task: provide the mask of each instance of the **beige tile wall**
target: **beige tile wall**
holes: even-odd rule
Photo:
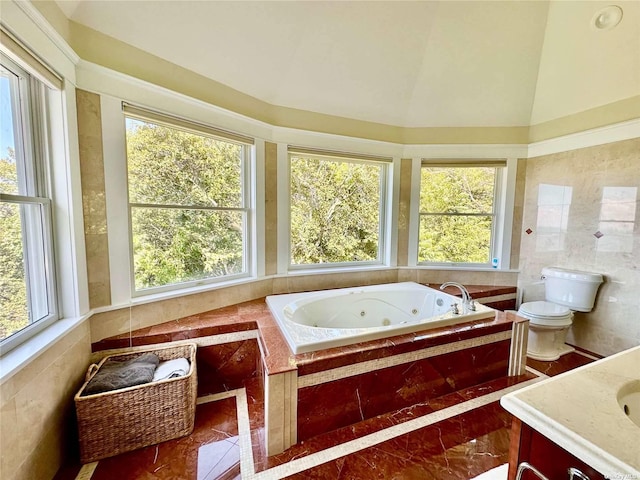
[[[17,373],[4,381],[0,387],[0,443],[2,450],[0,469],[0,477],[4,480],[27,480],[52,478],[69,454],[78,448],[74,419],[75,414],[73,396],[81,386],[90,357],[90,335],[88,322],[83,322]]]
[[[111,304],[109,250],[107,233],[106,204],[102,135],[100,100],[100,95],[77,89],[76,95],[81,177],[88,283],[90,307],[95,308]]]
[[[638,203],[640,184],[640,138],[619,142],[540,157],[527,160],[525,197],[521,238],[519,287],[523,289],[525,301],[543,298],[543,286],[538,283],[542,267],[552,265],[604,274],[606,281],[600,288],[594,311],[587,313],[576,313],[567,342],[602,355],[609,355],[640,344],[640,318],[637,313],[640,307],[640,210]],[[599,231],[605,235],[598,239],[594,234]],[[530,235],[525,232],[528,227],[533,231]]]
[[[410,217],[411,189],[412,159],[401,159],[400,174],[399,208],[398,223],[398,233],[397,262],[398,266],[408,266],[408,261],[409,229]]]
[[[526,179],[526,159],[518,159],[517,163],[515,196],[514,201],[513,226],[511,244],[510,269],[516,269],[519,267],[520,252],[521,236],[524,206]]]
[[[277,178],[278,174],[277,167],[277,145],[270,142],[265,142],[265,275],[273,275],[277,273],[277,254],[278,250],[277,245]]]

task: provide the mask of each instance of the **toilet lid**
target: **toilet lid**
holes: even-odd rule
[[[567,307],[549,302],[543,301],[526,302],[520,306],[519,312],[535,316],[561,318],[571,314],[571,310]]]

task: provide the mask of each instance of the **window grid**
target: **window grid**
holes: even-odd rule
[[[424,192],[423,173],[425,169],[438,170],[443,171],[448,170],[474,168],[478,169],[482,168],[493,171],[491,210],[474,212],[456,211],[426,211],[421,208],[419,212],[418,239],[418,264],[423,265],[491,266],[496,255],[496,235],[499,199],[501,194],[500,187],[503,167],[489,164],[458,163],[454,162],[449,165],[441,163],[434,164],[424,163],[421,168],[420,197],[420,204],[422,208],[422,196]],[[480,219],[484,218],[489,220],[489,228],[484,233],[489,235],[484,250],[485,260],[481,261],[477,256],[481,253],[477,250],[474,254],[476,258],[468,258],[464,260],[451,258],[428,259],[421,250],[420,243],[423,237],[421,232],[428,218],[448,218],[452,220],[465,218],[474,219]],[[445,248],[447,242],[452,243],[452,239],[446,239],[447,233],[457,233],[450,230],[442,235]],[[444,208],[451,209],[451,205],[445,205]]]
[[[165,119],[172,118],[162,115],[163,122],[158,122],[153,114],[148,121],[139,115],[128,115],[125,110],[127,125],[129,196],[129,225],[131,248],[131,289],[134,296],[156,293],[245,277],[249,275],[251,262],[249,240],[251,236],[250,217],[251,213],[250,182],[250,145],[213,135],[203,130],[203,126],[199,124],[190,130],[188,120],[180,119],[179,124],[174,127]],[[129,158],[130,121],[147,126],[170,130],[179,135],[185,134],[204,142],[212,142],[238,150],[238,166],[236,199],[210,199],[197,201],[173,198],[150,201],[132,201],[132,185],[131,158]],[[185,257],[177,256],[175,263],[196,265],[201,272],[191,276],[176,276],[171,280],[159,282],[151,285],[141,285],[140,278],[136,278],[139,272],[136,265],[136,248],[139,244],[136,240],[136,222],[145,216],[149,217],[153,215],[164,215],[166,219],[173,215],[176,222],[192,222],[193,228],[206,223],[212,224],[223,223],[225,218],[230,222],[234,217],[233,228],[240,232],[239,239],[240,247],[234,250],[240,254],[235,267],[228,271],[225,265],[220,265],[223,271],[213,272],[207,265],[211,258],[216,256],[216,251],[208,252],[209,256],[192,262],[189,258],[189,252],[185,252]],[[199,184],[200,178],[192,178],[194,185]],[[176,230],[176,235],[184,234],[184,229]],[[212,230],[207,230],[200,233],[211,235]],[[215,244],[216,236],[211,236],[210,241]],[[187,153],[181,152],[177,155],[188,157]],[[177,176],[184,175],[180,172],[175,172]],[[187,241],[184,248],[190,248]],[[213,155],[209,150],[206,155]],[[160,256],[166,252],[159,251]],[[236,202],[236,206],[231,205]]]
[[[1,153],[3,166],[0,182],[0,204],[2,227],[4,238],[2,243],[3,291],[0,324],[2,328],[0,337],[2,351],[8,351],[47,326],[58,318],[55,278],[55,262],[53,251],[52,208],[47,180],[49,172],[48,165],[47,132],[45,101],[47,92],[44,86],[8,58],[2,55],[2,90],[3,100],[2,123],[12,127],[3,131],[2,149],[9,148]]]
[[[385,237],[387,217],[387,207],[389,168],[391,164],[386,158],[365,156],[321,151],[299,147],[289,148],[288,156],[290,193],[289,224],[290,245],[289,250],[289,270],[343,267],[357,267],[371,265],[380,265],[384,263],[387,255]],[[298,174],[294,171],[296,162],[315,162],[319,167],[323,162],[327,165],[354,165],[376,169],[377,179],[376,183],[377,194],[375,200],[378,204],[376,211],[376,218],[377,228],[375,229],[376,251],[375,257],[359,260],[351,260],[330,258],[331,253],[327,253],[317,261],[296,261],[294,241],[303,237],[294,226],[294,211],[298,206],[294,196],[296,192],[295,178]],[[307,237],[307,246],[312,248],[317,247],[317,242]],[[335,192],[333,206],[339,193]],[[357,217],[356,212],[352,212],[352,219]],[[321,222],[315,221],[316,226],[320,226]],[[327,214],[331,213],[331,208],[328,208]],[[349,238],[348,234],[342,238]],[[321,178],[316,179],[321,182]]]

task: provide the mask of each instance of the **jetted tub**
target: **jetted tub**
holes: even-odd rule
[[[460,314],[453,314],[450,307],[454,303],[461,304],[461,298],[412,282],[397,283],[313,292],[267,296],[266,301],[293,353],[297,354],[346,345],[476,320],[495,317],[496,310],[477,303],[475,311],[468,311],[460,306]]]

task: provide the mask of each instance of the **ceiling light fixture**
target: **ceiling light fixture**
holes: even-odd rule
[[[618,5],[610,5],[599,10],[593,17],[591,21],[592,27],[599,30],[610,30],[619,24],[623,16],[623,11]]]

